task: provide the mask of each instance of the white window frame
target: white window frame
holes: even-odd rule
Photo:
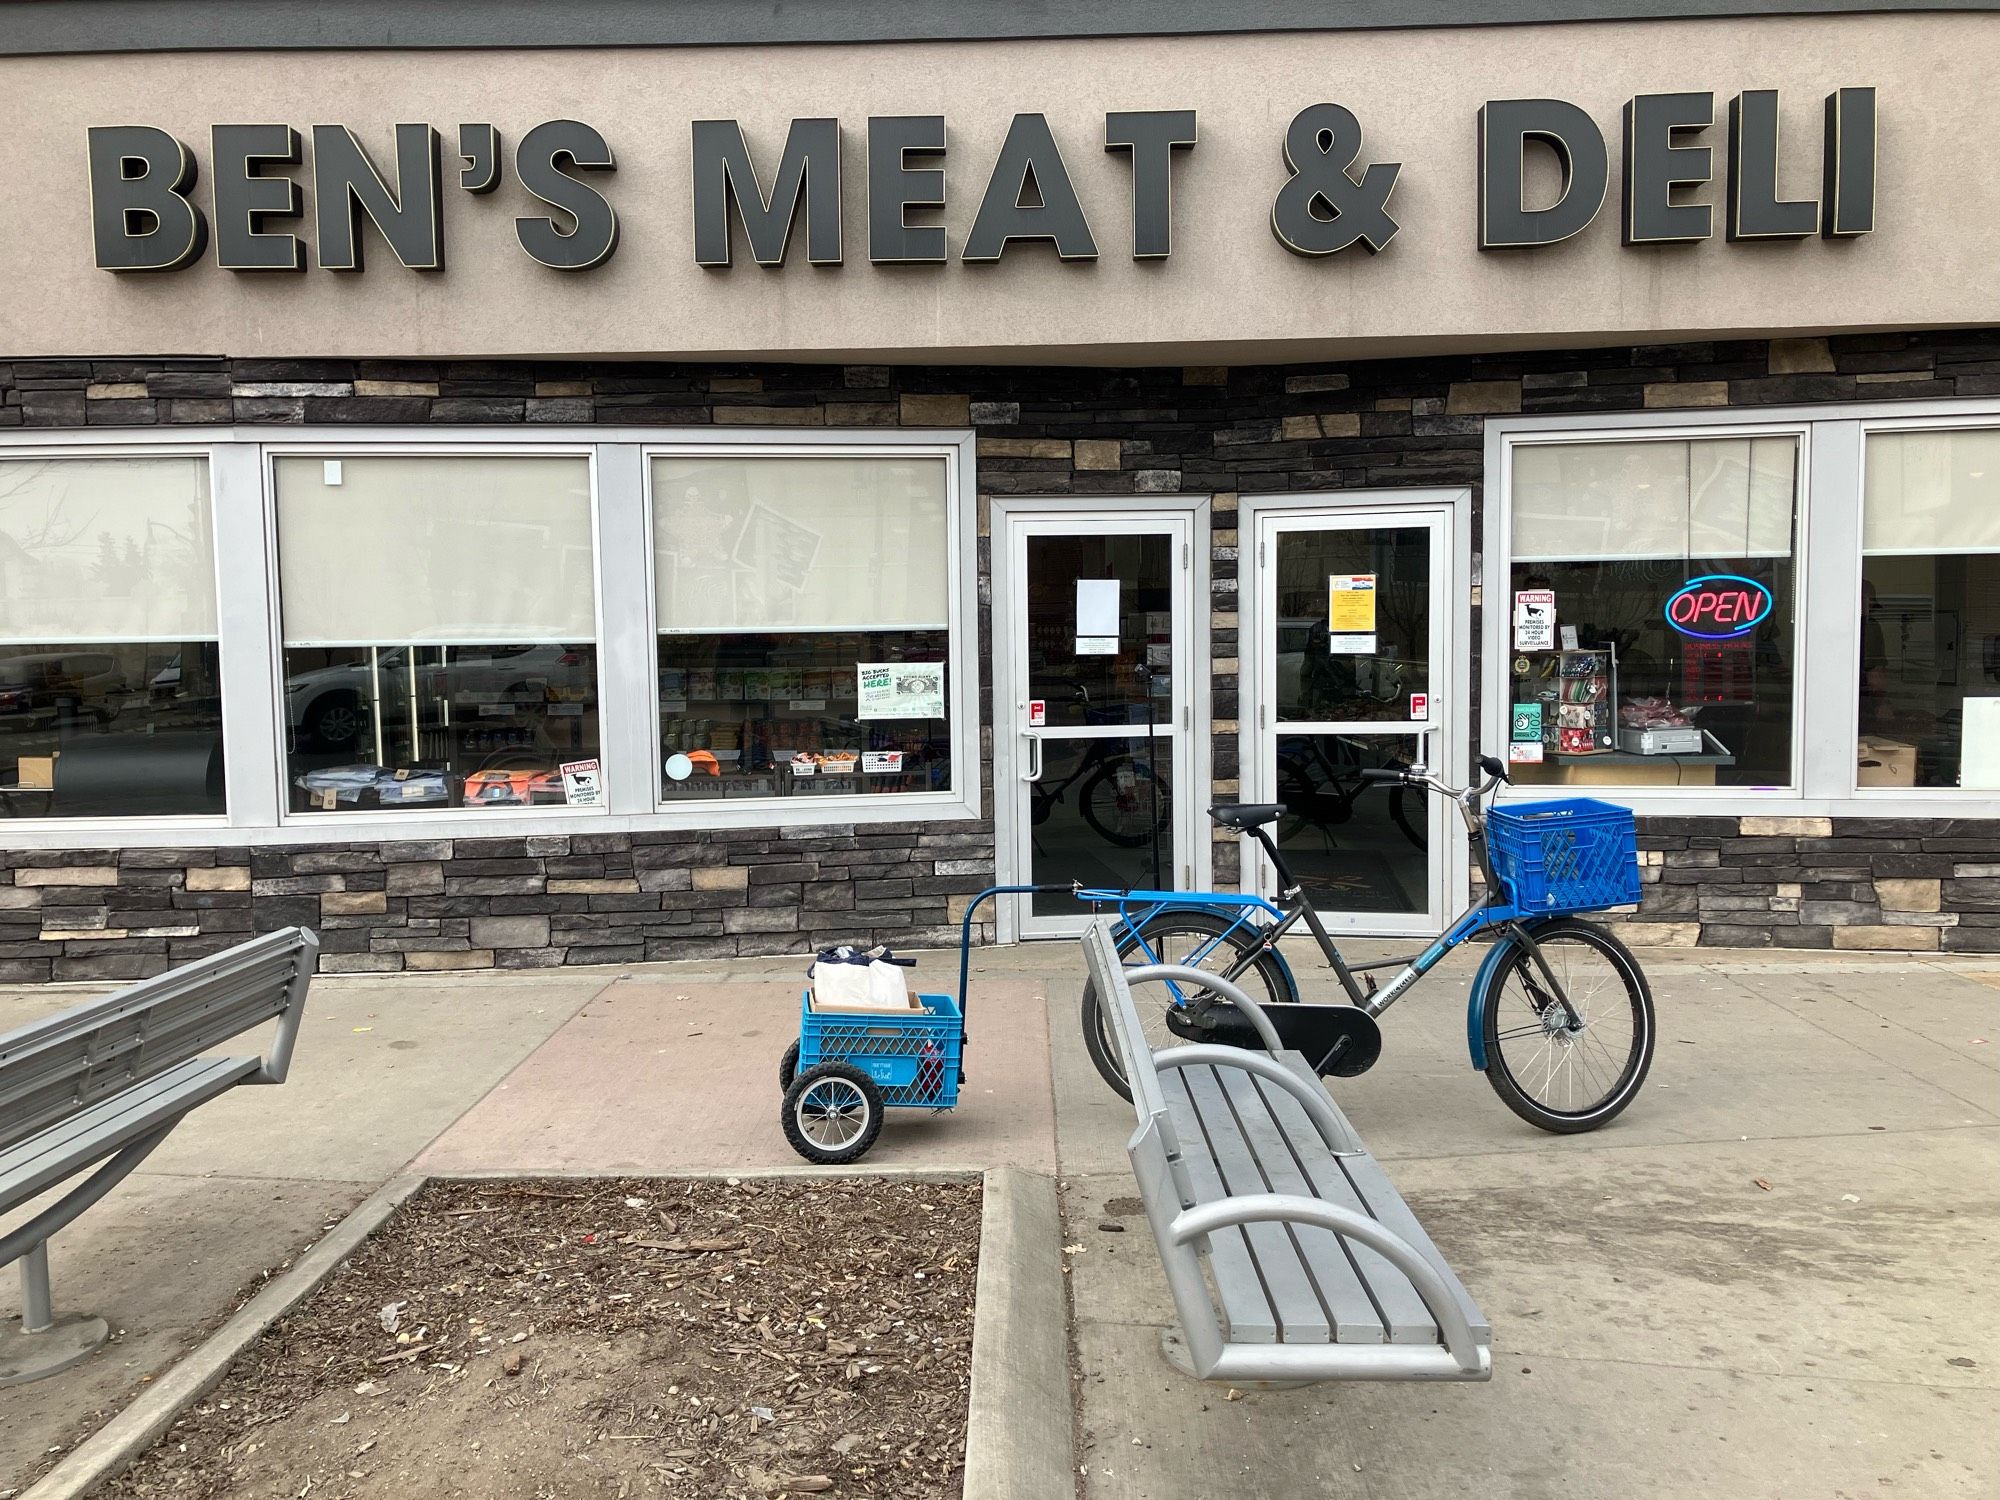
[[[1901,418],[1861,421],[1855,456],[1858,501],[1855,513],[1855,538],[1851,593],[1856,601],[1851,651],[1858,681],[1864,623],[1858,606],[1866,558],[1861,543],[1865,531],[1866,481],[1866,443],[1877,434],[1947,430],[2000,430],[2000,402],[1995,402],[1983,416],[1955,416],[1913,420]],[[1857,767],[1850,768],[1850,791],[1857,802],[1875,805],[1876,812],[1909,817],[1912,800],[1929,797],[1950,798],[1956,805],[1956,815],[1993,816],[2000,807],[2000,793],[1964,788],[1861,787]],[[1848,740],[1859,739],[1859,691],[1850,694]],[[1965,804],[1984,800],[1986,811],[1969,810]]]
[[[791,827],[975,820],[981,814],[973,433],[968,429],[772,429],[722,435],[715,429],[573,425],[427,428],[220,426],[163,436],[139,429],[12,431],[0,436],[1,457],[200,456],[208,461],[214,538],[225,763],[225,814],[166,817],[8,819],[0,829],[13,847],[31,849],[268,846],[740,827]],[[606,777],[606,804],[601,808],[444,809],[289,813],[273,461],[277,456],[359,457],[376,456],[588,456],[591,467],[601,757]],[[676,804],[659,801],[660,730],[648,459],[653,453],[767,452],[807,455],[832,452],[944,457],[953,570],[948,623],[953,790],[946,793]]]
[[[195,457],[207,464],[216,610],[216,636],[224,729],[224,813],[126,817],[10,818],[0,823],[0,837],[21,848],[119,846],[121,833],[155,827],[172,830],[174,841],[199,842],[203,830],[227,830],[243,789],[228,735],[229,704],[233,678],[250,667],[232,650],[224,585],[228,560],[225,533],[222,468],[214,442],[200,437],[163,441],[150,434],[127,434],[128,441],[116,444],[116,453],[106,454],[106,443],[93,434],[54,432],[47,434],[10,433],[0,445],[0,459],[22,459]],[[36,837],[41,830],[49,830],[58,836],[46,839]]]
[[[606,682],[603,642],[606,618],[599,560],[604,555],[596,444],[519,441],[468,443],[455,432],[421,442],[368,441],[333,444],[285,440],[260,446],[267,574],[270,584],[273,643],[271,688],[277,751],[275,793],[278,826],[313,828],[324,838],[336,830],[368,822],[401,827],[410,819],[425,819],[473,838],[495,814],[475,808],[418,808],[386,814],[371,810],[291,812],[289,790],[292,771],[287,754],[288,710],[285,694],[283,607],[276,467],[279,458],[320,458],[343,461],[372,458],[539,457],[583,458],[589,478],[593,557],[594,643],[597,649],[600,759],[604,758]],[[556,819],[583,817],[594,822],[608,812],[608,805],[582,810],[556,806],[512,809],[502,816],[543,823]]]
[[[971,817],[979,814],[979,656],[968,635],[969,602],[976,597],[976,548],[967,545],[974,500],[969,440],[940,437],[925,441],[884,441],[881,430],[861,429],[803,442],[795,430],[717,439],[647,443],[641,451],[644,494],[647,654],[650,711],[651,801],[661,826],[694,828],[892,822],[937,815]],[[729,458],[830,456],[944,459],[946,472],[947,557],[958,563],[947,590],[947,720],[951,741],[951,789],[943,792],[831,795],[794,799],[781,796],[693,801],[664,798],[660,771],[664,753],[658,686],[658,603],[652,477],[655,457]]]
[[[2000,403],[1989,399],[1884,403],[1832,403],[1785,407],[1495,418],[1485,424],[1482,603],[1481,744],[1489,753],[1503,753],[1510,689],[1511,491],[1514,448],[1526,444],[1627,440],[1691,440],[1798,434],[1801,442],[1794,554],[1796,588],[1792,785],[1783,789],[1598,787],[1587,790],[1653,816],[1741,815],[1964,818],[2000,816],[2000,799],[1989,793],[1940,788],[1858,789],[1852,752],[1858,725],[1857,681],[1861,646],[1860,549],[1864,434],[1869,431],[2000,424]],[[1539,784],[1505,794],[1523,800],[1559,794],[1561,789]]]

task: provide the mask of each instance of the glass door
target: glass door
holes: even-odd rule
[[[1363,769],[1421,763],[1438,767],[1460,720],[1449,686],[1449,510],[1443,506],[1387,510],[1267,513],[1259,519],[1257,572],[1260,639],[1256,755],[1249,779],[1252,800],[1278,802],[1286,809],[1271,831],[1314,906],[1330,928],[1388,934],[1437,931],[1446,914],[1445,852],[1452,841],[1443,819],[1454,814],[1441,798],[1361,779]],[[1260,851],[1247,847],[1246,867],[1269,893],[1275,879]]]
[[[1078,515],[1007,515],[1003,600],[1009,643],[1007,677],[996,697],[1001,733],[1012,735],[1009,784],[998,787],[1016,881],[1035,884],[1174,889],[1192,880],[1189,755],[1190,691],[1188,638],[1191,609],[1190,520],[1184,516]],[[1088,912],[1070,896],[1016,898],[1016,929],[1023,938],[1068,935],[1081,931]]]

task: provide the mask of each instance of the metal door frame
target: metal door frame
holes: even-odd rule
[[[1238,732],[1244,801],[1275,799],[1274,752],[1267,767],[1266,752],[1274,743],[1275,683],[1275,590],[1268,585],[1276,532],[1318,519],[1342,528],[1435,521],[1437,528],[1431,580],[1433,673],[1428,754],[1450,783],[1464,785],[1470,770],[1470,737],[1479,722],[1470,698],[1472,618],[1479,601],[1471,554],[1471,489],[1424,488],[1243,497],[1243,603],[1240,625],[1243,695]],[[1435,936],[1469,898],[1469,852],[1461,819],[1440,799],[1434,799],[1428,888],[1431,910],[1424,918],[1382,913],[1322,913],[1330,932],[1360,936]],[[1270,893],[1272,877],[1260,848],[1244,839],[1241,849],[1244,889]]]
[[[1027,534],[1016,523],[1056,523],[1048,529],[1076,529],[1092,523],[1185,527],[1188,566],[1176,570],[1176,676],[1184,684],[1186,723],[1175,731],[1186,776],[1175,802],[1175,831],[1193,887],[1202,888],[1211,880],[1212,861],[1205,813],[1211,784],[1210,501],[1208,495],[1147,497],[1028,497],[991,499],[987,529],[991,555],[992,751],[996,884],[1027,883],[1030,856],[1015,789],[1022,766],[1020,721],[1025,715],[1025,682],[1018,679],[1015,594],[1025,583],[1016,555],[1016,538]],[[1024,897],[1006,897],[997,902],[996,941],[1020,942]],[[1078,931],[1085,914],[1079,906]]]

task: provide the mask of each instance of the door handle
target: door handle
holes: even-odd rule
[[[1042,744],[1040,736],[1030,734],[1025,736],[1029,748],[1028,769],[1023,772],[1020,778],[1023,782],[1031,784],[1039,782],[1043,769]]]

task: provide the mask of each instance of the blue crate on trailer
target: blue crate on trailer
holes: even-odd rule
[[[1634,814],[1627,808],[1589,798],[1496,806],[1487,813],[1487,842],[1495,869],[1512,894],[1514,906],[1523,913],[1546,914],[1590,911],[1640,902],[1641,896]]]
[[[960,1086],[960,1066],[964,1027],[959,1005],[948,995],[918,995],[923,1010],[902,1014],[813,1012],[809,991],[803,1001],[798,1068],[801,1073],[820,1062],[840,1060],[860,1068],[881,1088],[886,1105],[943,1109],[955,1106]]]

